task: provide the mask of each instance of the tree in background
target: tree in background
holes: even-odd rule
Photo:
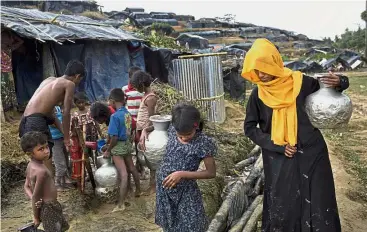
[[[235,23],[236,21],[236,15],[232,14],[226,14],[222,17],[216,17],[216,19],[226,22],[231,23]]]
[[[174,31],[174,29],[167,23],[156,23],[156,22],[152,24],[150,28],[152,28],[150,29],[156,31],[156,33],[160,33],[167,36],[171,35]]]
[[[333,42],[330,37],[325,37],[324,39],[323,37],[323,42],[324,42],[328,45],[332,45],[333,43]]]
[[[364,55],[366,60],[367,58],[366,59],[367,55],[367,0],[366,2],[366,10],[361,13],[361,17],[363,21],[364,20],[366,25],[365,26],[365,42],[364,40],[365,44],[365,51]]]
[[[343,34],[339,37],[335,36],[334,42],[336,46],[337,47],[343,49],[351,49],[362,53],[365,48],[365,30],[362,30],[360,26],[357,31],[352,31],[347,28]]]

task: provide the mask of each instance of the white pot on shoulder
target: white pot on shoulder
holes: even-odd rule
[[[144,153],[145,158],[148,166],[151,165],[158,167],[160,163],[166,150],[166,146],[168,141],[168,133],[167,131],[169,127],[172,117],[171,115],[166,115],[162,116],[158,115],[150,116],[150,121],[153,123],[154,131],[149,134],[148,138],[145,142],[146,149]]]
[[[337,91],[333,88],[325,86],[322,82],[319,81],[320,89],[307,97],[305,105],[305,109],[308,116],[312,125],[317,128],[322,129],[331,129],[346,126],[348,123],[351,117],[353,109],[351,99],[346,95],[342,93]]]

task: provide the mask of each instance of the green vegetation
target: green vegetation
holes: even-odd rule
[[[367,21],[367,11],[363,11],[361,14],[361,19],[365,21]]]
[[[350,79],[350,88],[349,86],[348,92],[350,92],[361,95],[367,96],[367,76],[356,76],[351,78]]]
[[[283,61],[290,61],[291,59],[289,56],[285,55],[281,55]]]
[[[359,27],[357,31],[351,31],[347,28],[340,38],[339,36],[335,36],[334,43],[337,48],[347,49],[351,49],[360,52],[364,51],[365,47],[365,30]]]
[[[154,30],[150,31],[150,33],[148,34],[144,32],[147,32],[143,29],[144,30],[140,30],[136,31],[136,35],[148,42],[150,46],[160,48],[164,48],[175,49],[184,52],[188,50],[186,48],[179,45],[177,45],[175,38],[168,36],[165,35],[161,33],[158,33]]]
[[[160,34],[169,36],[170,35],[174,32],[174,29],[167,23],[153,23],[150,28],[150,29],[155,31]]]
[[[326,60],[327,58],[327,60],[335,57],[335,54],[329,53],[325,54],[321,53],[317,53],[319,54],[316,54],[310,57],[312,61],[313,60],[321,60],[325,58]]]
[[[149,42],[151,46],[161,48],[165,48],[176,49],[182,51],[186,50],[185,49],[185,48],[180,46],[176,44],[176,42],[174,38],[168,36],[162,35],[155,33],[153,33],[147,36],[144,36],[144,39]]]

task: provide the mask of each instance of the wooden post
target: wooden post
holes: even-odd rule
[[[81,138],[78,139],[82,141],[82,143],[80,143],[82,148],[82,166],[81,181],[82,179],[81,188],[82,192],[84,192],[85,186],[85,165],[86,161],[85,148],[85,139],[86,125],[83,124],[82,127],[82,134]]]
[[[84,135],[86,134],[85,131],[86,125],[82,125],[82,128],[84,129],[78,128],[76,129],[79,143],[82,149],[82,161],[81,186],[81,191],[83,194],[85,187],[85,170],[87,171],[93,188],[94,190],[96,187],[91,165],[89,161],[89,157],[87,157],[85,152],[86,148],[85,143],[85,139]]]
[[[1,118],[1,122],[4,123],[5,123],[6,119],[5,121],[5,116],[4,111],[2,105],[2,100],[0,96],[0,104]]]
[[[51,53],[50,46],[48,43],[44,43],[42,49],[42,55],[43,73],[43,79],[47,79],[49,77],[56,77],[56,73],[54,61]]]
[[[367,19],[365,22],[365,51],[364,56],[367,60]],[[366,12],[367,10],[367,0],[366,1]]]

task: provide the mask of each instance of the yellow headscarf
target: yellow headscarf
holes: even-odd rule
[[[258,96],[264,103],[264,104],[273,109],[271,134],[271,138],[274,143],[278,145],[284,145],[289,144],[293,146],[297,143],[297,132],[298,126],[296,106],[296,99],[300,91],[302,83],[302,73],[298,71],[293,71],[285,67],[280,54],[276,47],[271,42],[266,39],[257,39],[253,44],[251,48],[247,53],[243,64],[242,77],[258,85]],[[265,83],[261,81],[255,71],[256,70],[277,77],[273,80]]]

